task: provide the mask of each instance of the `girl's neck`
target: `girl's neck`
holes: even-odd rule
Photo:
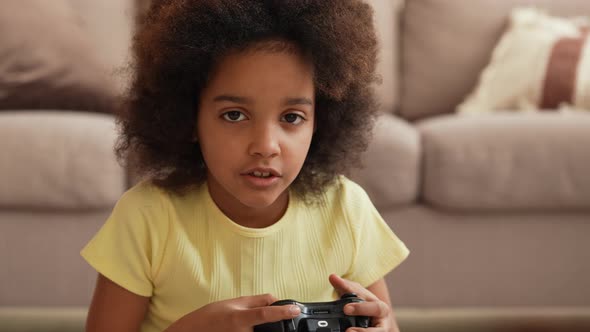
[[[250,228],[264,228],[270,226],[279,221],[286,211],[289,204],[289,195],[288,191],[283,192],[271,205],[263,208],[258,208],[247,206],[242,203],[227,191],[217,182],[207,180],[209,194],[213,201],[222,212],[226,216],[234,222],[242,226]]]

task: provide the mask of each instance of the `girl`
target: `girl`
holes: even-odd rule
[[[398,331],[383,276],[407,257],[409,251],[384,222],[363,190],[341,174],[358,164],[359,154],[366,146],[377,109],[370,85],[375,81],[376,40],[370,6],[360,0],[162,0],[154,3],[134,42],[135,78],[119,119],[122,134],[116,150],[121,161],[131,159],[144,180],[125,193],[102,228],[83,250],[81,255],[100,273],[87,321],[87,331],[251,331],[254,325],[292,318],[300,313],[298,306],[268,306],[276,300],[289,298],[304,302],[331,301],[343,293],[355,292],[367,302],[346,305],[345,313],[372,317],[370,331]]]

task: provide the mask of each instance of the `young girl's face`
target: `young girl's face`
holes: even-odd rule
[[[208,171],[207,180],[212,198],[222,210],[254,210],[258,212],[284,210],[288,201],[288,188],[301,169],[309,149],[314,129],[314,94],[313,71],[311,64],[295,52],[277,52],[252,50],[226,56],[218,65],[205,89],[201,93],[198,117],[197,136]]]

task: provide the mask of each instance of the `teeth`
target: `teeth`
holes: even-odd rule
[[[254,171],[253,174],[254,176],[259,177],[268,177],[270,176],[270,172],[264,172]]]

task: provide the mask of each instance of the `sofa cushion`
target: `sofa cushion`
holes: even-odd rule
[[[46,210],[55,209],[72,209],[79,210],[112,207],[126,187],[126,177],[124,169],[117,163],[113,150],[116,134],[114,118],[109,115],[79,112],[22,111],[14,112],[0,112],[0,149],[4,156],[0,161],[0,208],[33,208]]]
[[[102,63],[106,65],[109,74],[117,86],[117,91],[121,91],[127,86],[131,73],[127,68],[131,58],[131,45],[132,37],[135,26],[139,4],[147,2],[143,0],[67,0],[79,18],[84,29],[92,42],[96,55]]]
[[[127,29],[113,30],[122,26],[117,19],[120,15],[131,15],[123,12],[125,7],[108,5],[114,1],[92,1],[103,5],[86,6],[82,4],[92,2],[59,0],[52,1],[36,0],[10,0],[3,4],[3,9],[0,14],[0,109],[54,109],[85,110],[107,112],[112,111],[119,90],[115,76],[115,65],[122,66],[122,49],[128,50],[130,38],[124,43],[126,32],[131,30],[130,25]],[[89,15],[83,16],[78,12],[91,6],[94,16]],[[94,31],[111,31],[102,41]],[[108,8],[110,12],[104,10],[100,12],[100,7]],[[103,16],[99,17],[97,13],[103,12]],[[100,22],[99,27],[94,23]]]
[[[477,87],[457,109],[458,113],[476,113],[496,111],[524,111],[556,110],[566,105],[571,105],[579,109],[590,109],[590,98],[585,97],[590,89],[590,37],[588,33],[590,23],[587,19],[577,18],[566,19],[553,17],[538,9],[519,7],[512,11],[510,19],[510,26],[494,50],[491,62],[483,71]]]
[[[375,128],[373,138],[367,150],[362,157],[364,168],[357,171],[350,177],[365,189],[375,205],[379,208],[408,204],[414,202],[418,195],[418,190],[420,166],[420,145],[417,131],[405,121],[389,114],[384,114],[378,118]]]
[[[577,209],[590,210],[590,154],[588,150],[590,143],[590,115],[583,113],[512,113],[463,117],[451,115],[430,119],[419,124],[424,150],[424,174],[422,191],[426,201],[441,208],[464,210],[551,210]]]
[[[510,11],[515,7],[529,5],[529,0],[480,0],[476,1],[468,0],[442,1],[438,0],[407,0],[403,16],[402,52],[401,57],[403,79],[401,85],[401,115],[410,120],[443,113],[451,113],[473,88],[476,84],[480,73],[489,62],[493,49],[504,31]],[[590,11],[590,1],[582,0],[565,0],[561,1],[537,0],[534,6],[545,9],[557,16],[578,16],[582,13]]]
[[[93,237],[111,214],[112,207],[108,208],[78,211],[18,210],[0,209],[0,249],[4,252],[12,251],[19,254],[3,256],[0,277],[0,308],[11,306],[27,307],[70,306],[78,305],[87,307],[90,303],[98,272],[80,256],[79,252]],[[6,327],[0,319],[0,332],[12,332],[16,331]],[[64,331],[55,327],[52,331]],[[31,332],[40,330],[30,328]]]

